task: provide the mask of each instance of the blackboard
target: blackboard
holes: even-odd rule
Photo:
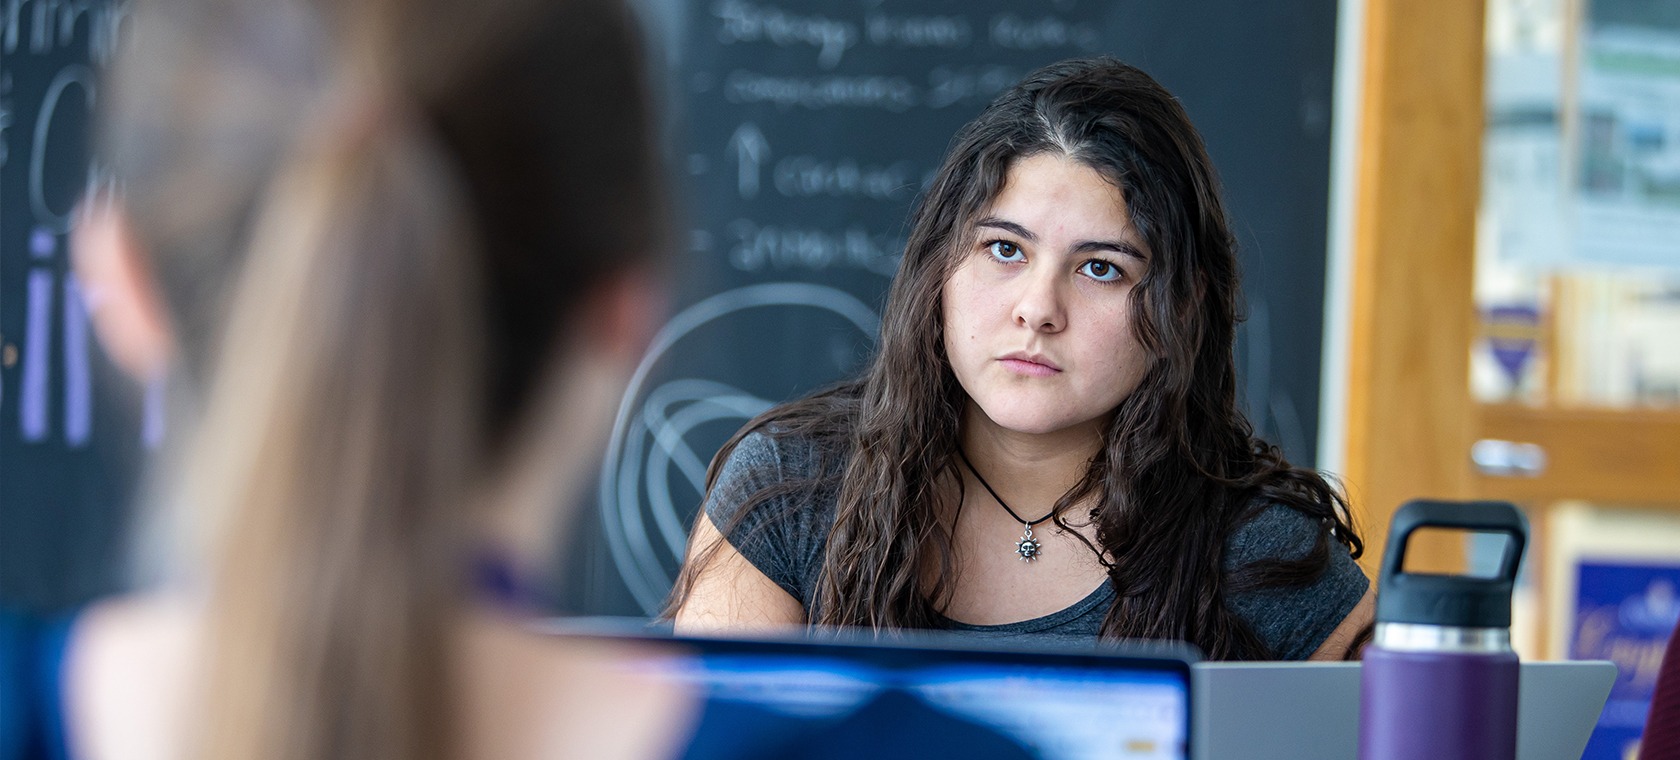
[[[126,2],[6,0],[0,14],[0,603],[39,612],[70,606],[115,589],[119,582],[124,517],[143,448],[139,389],[121,378],[104,358],[91,331],[84,294],[70,271],[67,247],[74,205],[88,184],[102,182],[104,174],[89,161],[89,116],[99,97],[99,76],[129,16]]]
[[[711,454],[743,421],[759,411],[855,372],[869,354],[878,313],[903,244],[910,205],[959,129],[997,94],[1034,68],[1060,59],[1102,53],[1139,65],[1177,95],[1201,130],[1224,181],[1241,248],[1249,317],[1236,349],[1244,404],[1260,433],[1309,467],[1315,456],[1329,179],[1329,125],[1336,3],[1332,0],[1166,2],[863,0],[668,0],[647,7],[670,41],[670,88],[678,122],[678,163],[689,201],[676,311],[624,399],[594,497],[568,555],[559,604],[573,612],[640,615],[656,611],[669,587]]]

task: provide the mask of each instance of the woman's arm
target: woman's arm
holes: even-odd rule
[[[754,566],[726,541],[707,515],[702,514],[694,527],[688,553],[689,561],[705,562],[694,581],[690,593],[674,616],[675,631],[680,635],[763,630],[805,625],[808,621],[801,603]]]
[[[1350,646],[1364,629],[1373,623],[1374,616],[1375,594],[1375,584],[1372,584],[1353,609],[1308,658],[1309,660],[1330,661],[1345,660]]]

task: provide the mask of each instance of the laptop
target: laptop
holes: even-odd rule
[[[726,734],[727,758],[752,756],[750,738],[810,736],[808,747],[764,756],[915,757],[913,736],[895,737],[889,751],[860,754],[878,734],[921,727],[938,741],[926,756],[1030,757],[1045,760],[1333,760],[1357,758],[1360,671],[1357,663],[1202,663],[1189,647],[1147,642],[1053,646],[915,632],[887,639],[835,633],[760,639],[668,637],[621,624],[574,620],[551,623],[546,629],[563,635],[637,640],[651,652],[637,670],[694,686],[708,699],[697,744],[705,744],[707,731]],[[1616,668],[1608,662],[1546,662],[1521,664],[1518,758],[1524,760],[1578,760],[1616,677]],[[1020,754],[996,749],[999,738]],[[987,751],[962,752],[963,747],[993,747]]]
[[[1249,758],[1253,760],[1351,760],[1357,757],[1361,675],[1359,663],[1198,663],[1194,668],[1194,740],[1199,758]],[[1526,662],[1520,665],[1517,756],[1519,760],[1579,760],[1617,675],[1615,665],[1604,661]]]
[[[544,627],[562,635],[636,640],[651,653],[635,670],[697,687],[707,700],[690,757],[860,757],[865,759],[938,757],[1037,758],[1044,760],[1189,760],[1193,755],[1191,724],[1193,650],[1168,645],[1032,646],[918,632],[884,639],[839,633],[764,639],[689,638],[627,633],[595,623],[580,627],[574,622]]]

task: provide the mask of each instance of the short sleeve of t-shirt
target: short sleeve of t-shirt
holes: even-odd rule
[[[1362,599],[1370,582],[1341,542],[1332,539],[1329,564],[1316,581],[1304,587],[1267,589],[1226,594],[1227,608],[1247,622],[1278,660],[1303,660],[1313,653]],[[1320,525],[1312,518],[1290,507],[1274,503],[1234,533],[1227,542],[1224,566],[1227,572],[1262,559],[1298,560],[1308,554],[1319,536]]]
[[[757,431],[743,438],[726,460],[703,506],[711,522],[743,557],[810,610],[828,534],[832,526],[834,506],[832,495],[813,493],[806,489],[753,501],[755,497],[785,485],[813,479],[813,453],[808,442],[794,436],[778,440]]]

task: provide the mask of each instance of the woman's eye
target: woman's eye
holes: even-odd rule
[[[1088,276],[1096,280],[1104,282],[1118,280],[1123,273],[1118,266],[1102,260],[1093,259],[1082,265],[1081,271]]]
[[[1024,254],[1018,246],[1004,241],[994,241],[988,246],[991,253],[998,261],[1013,262],[1024,260]]]

